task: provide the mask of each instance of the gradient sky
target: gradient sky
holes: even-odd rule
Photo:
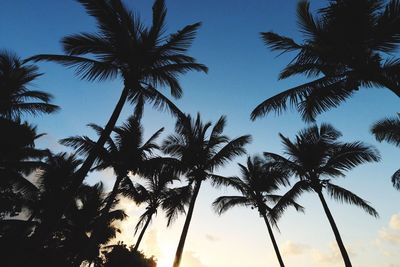
[[[250,154],[272,151],[280,153],[282,148],[277,134],[280,132],[290,137],[305,126],[296,112],[288,112],[278,117],[273,115],[251,122],[248,117],[252,109],[263,100],[285,89],[305,81],[303,77],[293,78],[283,81],[277,81],[278,73],[293,55],[278,56],[265,47],[259,37],[259,32],[271,30],[301,40],[301,35],[297,32],[295,10],[297,1],[225,0],[167,0],[168,14],[168,30],[174,31],[188,24],[200,21],[204,22],[190,53],[210,69],[209,74],[191,73],[181,78],[184,91],[183,98],[174,102],[185,112],[193,114],[199,111],[205,119],[215,121],[224,113],[228,116],[227,133],[233,137],[249,133],[253,135],[253,143],[247,147]],[[364,165],[348,173],[347,177],[336,182],[368,200],[380,212],[380,218],[374,219],[358,208],[332,201],[328,202],[352,259],[354,266],[371,267],[400,267],[400,237],[400,193],[392,187],[389,178],[399,166],[398,149],[390,145],[376,142],[368,131],[372,123],[384,117],[393,115],[398,111],[399,99],[387,90],[377,89],[363,89],[343,105],[318,117],[318,122],[329,122],[343,132],[345,141],[361,140],[374,145],[381,151],[382,159],[380,163]],[[212,211],[210,204],[219,195],[235,193],[224,189],[216,190],[206,183],[200,192],[185,247],[182,267],[257,267],[278,265],[264,223],[254,210],[240,208],[234,209],[219,217]],[[59,113],[34,119],[40,132],[49,133],[38,144],[61,152],[64,148],[56,143],[58,139],[77,134],[92,134],[85,125],[92,122],[103,125],[107,120],[119,96],[122,81],[95,83],[78,80],[72,71],[51,63],[40,63],[40,70],[46,74],[32,86],[52,93],[55,97],[55,103],[63,107]],[[6,0],[0,2],[0,35],[2,39],[0,47],[14,51],[23,58],[40,53],[61,53],[60,40],[64,35],[94,30],[94,22],[77,2],[68,0]],[[309,193],[298,200],[306,208],[306,213],[301,215],[289,209],[279,224],[280,232],[275,232],[287,266],[303,267],[326,266],[342,266],[341,259],[330,227],[316,196]],[[146,234],[142,249],[149,255],[154,255],[159,261],[159,267],[170,267],[184,220],[183,215],[168,230],[161,211]],[[167,134],[173,131],[174,120],[167,114],[155,111],[147,106],[143,122],[147,136],[165,125]],[[138,216],[143,209],[123,199],[120,204],[127,209],[130,219],[120,224],[124,231],[120,238],[130,245],[134,242],[133,229]],[[146,22],[151,22],[151,0],[125,0],[127,5],[137,11]],[[91,175],[87,180],[91,183],[101,178],[108,187],[114,182],[112,170]],[[229,175],[238,173],[235,162],[220,170],[221,174]],[[120,123],[132,112],[132,107],[126,105]],[[318,8],[327,1],[312,1],[312,8]],[[236,162],[245,162],[243,157]]]

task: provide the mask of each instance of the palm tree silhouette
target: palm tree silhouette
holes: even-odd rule
[[[296,108],[305,121],[313,121],[317,115],[331,108],[336,107],[353,95],[361,87],[375,87],[386,88],[400,97],[400,86],[398,82],[398,72],[400,68],[400,59],[392,57],[400,42],[398,30],[400,23],[400,3],[396,0],[386,2],[382,0],[340,0],[330,1],[327,7],[319,9],[316,16],[311,13],[309,1],[302,0],[298,2],[297,13],[298,23],[304,38],[304,43],[296,43],[293,39],[270,32],[261,33],[262,38],[267,46],[272,50],[284,53],[293,51],[297,53],[293,59],[281,72],[279,78],[284,79],[299,74],[303,74],[309,78],[315,78],[313,81],[291,88],[265,100],[254,109],[251,114],[252,120],[274,111],[279,114],[290,106]]]
[[[393,144],[398,147],[400,147],[400,114],[398,114],[397,117],[386,118],[381,120],[377,122],[371,127],[371,131],[379,142],[385,141],[389,143]],[[392,175],[391,179],[394,187],[398,190],[400,190],[400,168]]]
[[[176,133],[167,137],[162,146],[164,152],[173,156],[180,160],[183,167],[186,171],[185,174],[189,183],[193,188],[187,214],[175,257],[173,267],[179,267],[187,234],[192,216],[195,204],[202,182],[207,179],[215,179],[219,176],[214,173],[215,169],[222,166],[230,161],[235,157],[245,153],[244,146],[252,140],[248,134],[231,140],[227,136],[222,134],[226,123],[226,118],[222,115],[208,135],[207,133],[212,124],[208,122],[204,124],[201,119],[198,113],[196,119],[192,119],[190,115],[180,116],[177,121],[175,128]]]
[[[50,261],[52,257],[48,256],[56,250],[58,255],[64,255],[64,260],[74,265],[79,266],[83,260],[93,261],[97,260],[99,248],[100,244],[106,244],[109,240],[115,236],[118,229],[112,225],[112,221],[125,219],[125,213],[121,210],[113,210],[106,213],[103,210],[105,201],[104,194],[103,185],[100,183],[93,186],[89,186],[84,184],[80,187],[72,205],[68,209],[60,223],[56,228],[53,235],[47,239],[44,248]],[[60,153],[55,155],[50,155],[45,162],[38,173],[37,182],[38,187],[36,201],[31,204],[31,215],[28,221],[34,221],[40,224],[45,223],[54,219],[52,215],[55,206],[63,203],[66,189],[70,186],[71,178],[73,174],[82,162],[73,154]],[[95,240],[91,237],[96,230]],[[39,261],[42,259],[35,259]]]
[[[115,238],[117,232],[120,232],[113,222],[119,220],[123,220],[126,216],[123,210],[115,209],[106,213],[103,211],[105,199],[104,198],[105,193],[102,184],[100,183],[93,186],[83,185],[80,188],[77,195],[75,205],[66,213],[66,229],[70,237],[68,241],[69,245],[68,251],[74,251],[77,258],[75,261],[76,266],[80,266],[83,259],[90,263],[100,261],[99,256],[99,251],[100,245],[108,243],[112,238]],[[95,231],[94,242],[95,246],[93,246],[93,240],[92,236]],[[82,251],[86,252],[82,255]]]
[[[42,113],[51,113],[57,111],[59,107],[50,103],[52,96],[45,92],[29,89],[29,85],[36,79],[42,75],[38,70],[37,66],[24,63],[16,54],[2,49],[0,52],[0,116],[4,118],[16,120],[24,113],[35,115]]]
[[[364,200],[348,190],[332,183],[330,179],[345,176],[344,172],[350,170],[359,165],[368,162],[377,162],[380,158],[378,151],[372,147],[360,142],[351,142],[347,143],[338,141],[342,134],[332,126],[328,124],[323,124],[319,127],[315,125],[307,128],[299,132],[294,142],[281,134],[280,135],[287,158],[270,152],[265,152],[264,155],[274,161],[280,168],[285,169],[293,174],[299,180],[278,202],[275,209],[271,212],[273,217],[279,218],[286,206],[291,204],[298,196],[305,192],[314,192],[318,195],[331,226],[344,261],[346,267],[351,266],[350,259],[344,245],[338,229],[323,195],[324,190],[334,199],[340,202],[346,202],[350,204],[358,206],[374,217],[378,217],[378,213]]]
[[[175,170],[174,166],[168,165],[164,165],[159,167],[153,172],[142,177],[145,183],[144,185],[138,184],[126,183],[123,189],[122,188],[123,195],[132,199],[138,204],[146,203],[145,212],[140,217],[135,229],[135,235],[141,227],[142,229],[133,248],[133,251],[137,251],[143,238],[145,232],[151,222],[153,215],[156,215],[160,206],[165,210],[183,208],[189,198],[190,194],[185,194],[187,195],[180,194],[180,196],[187,196],[180,199],[176,198],[182,188],[169,188],[168,186],[174,182],[179,180],[178,172]],[[174,213],[169,212],[166,216],[170,219],[171,215],[174,216]]]
[[[288,171],[279,168],[273,164],[258,157],[254,156],[253,158],[248,157],[246,166],[238,163],[241,173],[241,177],[232,177],[216,179],[214,182],[220,185],[228,186],[240,192],[242,195],[228,196],[222,196],[217,198],[213,203],[215,210],[220,214],[226,212],[227,210],[236,206],[250,206],[253,210],[255,207],[265,222],[279,263],[281,267],[285,266],[272,230],[271,224],[268,219],[267,215],[273,208],[269,207],[266,202],[276,203],[281,197],[280,195],[273,194],[274,191],[278,190],[280,186],[288,185]],[[303,211],[303,207],[292,201],[291,204],[299,211]],[[276,223],[274,218],[271,218],[273,223]]]
[[[86,156],[95,151],[97,157],[95,163],[95,167],[91,170],[103,170],[109,168],[113,168],[116,176],[116,180],[103,211],[108,213],[112,204],[117,196],[120,185],[123,180],[128,179],[128,173],[137,174],[152,171],[150,169],[163,162],[161,157],[152,157],[155,151],[159,149],[158,145],[155,142],[164,129],[163,127],[157,131],[146,141],[143,140],[143,128],[138,118],[132,115],[121,127],[114,127],[115,137],[113,138],[109,137],[104,148],[98,148],[96,142],[87,136],[79,136],[71,137],[60,140],[61,144],[74,148],[77,154]],[[89,124],[90,127],[95,130],[99,136],[104,132],[103,128],[94,124]]]
[[[112,79],[120,76],[125,84],[119,100],[99,139],[96,143],[98,147],[103,147],[111,133],[126,101],[136,104],[135,113],[138,118],[142,115],[144,102],[149,101],[162,110],[165,106],[173,112],[179,112],[173,103],[156,89],[160,86],[170,87],[172,96],[179,97],[183,94],[178,79],[179,75],[193,70],[206,72],[207,68],[186,54],[194,39],[200,23],[186,26],[177,32],[168,36],[165,35],[165,20],[167,11],[163,0],[155,0],[153,7],[153,19],[151,27],[145,27],[137,15],[127,9],[120,0],[79,0],[89,14],[96,19],[98,31],[97,33],[82,33],[69,36],[62,39],[65,55],[52,55],[46,54],[34,56],[27,60],[39,61],[44,60],[57,62],[69,67],[76,67],[76,73],[82,78],[90,81]],[[92,166],[97,156],[94,152],[89,154],[85,161],[75,175],[69,192],[71,200]],[[59,209],[55,213],[55,217],[61,218],[63,210]]]
[[[18,214],[25,201],[30,201],[34,199],[36,195],[36,187],[26,177],[43,165],[40,160],[49,154],[48,150],[39,149],[35,148],[35,140],[44,135],[42,134],[37,134],[37,128],[25,122],[21,123],[18,118],[15,121],[0,117],[0,127],[2,137],[0,141],[0,194],[1,203],[0,208],[0,218],[6,215],[14,216]]]
[[[121,182],[124,180],[129,180],[128,173],[130,172],[135,175],[141,173],[149,173],[158,165],[163,163],[164,159],[159,157],[152,157],[155,150],[160,149],[155,142],[164,129],[162,128],[157,131],[146,141],[143,140],[143,129],[139,120],[136,116],[132,116],[120,127],[114,127],[115,137],[113,138],[109,137],[104,148],[98,148],[96,142],[85,136],[79,136],[71,137],[60,140],[60,143],[74,148],[79,155],[88,156],[91,152],[96,151],[97,159],[96,157],[95,166],[92,170],[103,170],[109,168],[113,168],[116,178],[112,189],[106,200],[106,203],[102,211],[104,214],[108,214],[116,199],[119,192]],[[94,124],[88,124],[100,136],[104,130],[102,127]],[[98,232],[94,231],[90,238],[94,240]]]

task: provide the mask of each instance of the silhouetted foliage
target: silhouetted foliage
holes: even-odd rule
[[[279,218],[283,212],[285,207],[292,204],[295,199],[305,192],[315,192],[319,197],[334,233],[346,267],[351,266],[350,260],[330,211],[324,198],[323,191],[326,191],[330,197],[340,202],[345,202],[359,207],[374,217],[378,217],[376,210],[369,205],[368,202],[346,189],[332,183],[331,179],[345,176],[345,172],[350,170],[361,164],[369,162],[376,162],[380,160],[379,152],[376,149],[361,142],[341,142],[338,140],[342,134],[329,124],[323,124],[319,127],[316,125],[308,127],[297,134],[294,143],[288,138],[280,134],[286,157],[270,152],[264,152],[266,158],[272,160],[280,168],[288,171],[298,180],[286,194],[278,201],[276,207],[269,213],[275,218]]]
[[[156,261],[152,258],[146,258],[141,252],[137,251],[132,248],[128,248],[122,243],[118,243],[120,244],[110,246],[108,247],[109,251],[104,253],[105,261],[103,266],[106,267],[156,267],[157,265]]]
[[[42,165],[40,159],[49,154],[48,151],[35,148],[35,140],[43,135],[36,133],[36,127],[28,124],[3,118],[0,118],[0,127],[1,131],[0,146],[0,213],[0,219],[6,215],[13,216],[18,214],[23,206],[36,195],[36,188],[26,177]]]
[[[265,221],[278,260],[281,267],[285,267],[267,215],[272,209],[267,203],[276,203],[280,200],[282,196],[273,194],[281,186],[285,186],[289,184],[288,179],[289,171],[278,166],[268,161],[263,160],[255,155],[253,158],[248,157],[246,166],[239,164],[241,175],[241,177],[220,177],[214,180],[214,184],[227,186],[239,191],[242,195],[226,196],[218,197],[213,203],[215,210],[220,214],[236,206],[247,206],[257,210],[259,214]],[[293,201],[291,204],[298,211],[303,211],[303,207]],[[272,223],[276,224],[275,220],[272,216]]]
[[[379,142],[385,141],[389,143],[393,144],[398,147],[400,147],[400,114],[398,114],[397,117],[386,118],[381,120],[377,122],[372,126],[371,131]],[[398,190],[400,190],[400,168],[392,175],[391,180],[394,187]]]
[[[298,24],[304,39],[303,43],[297,43],[293,39],[271,32],[262,32],[261,36],[266,45],[272,50],[284,53],[293,51],[297,53],[293,59],[281,72],[279,78],[284,79],[295,75],[302,74],[309,78],[315,78],[312,81],[289,89],[265,100],[254,109],[251,115],[252,120],[271,112],[275,112],[279,114],[289,107],[293,107],[297,109],[305,121],[313,121],[317,115],[331,108],[336,107],[349,98],[362,87],[369,87],[387,88],[400,97],[400,86],[399,81],[400,59],[393,57],[400,43],[400,0],[391,0],[386,3],[382,0],[337,0],[329,1],[329,6],[319,9],[314,16],[310,11],[310,1],[302,0],[298,3],[297,12]]]
[[[37,78],[43,74],[38,72],[38,68],[34,65],[26,64],[12,52],[1,50],[0,53],[0,116],[9,119],[19,119],[21,115],[26,114],[36,115],[42,113],[51,113],[56,111],[60,108],[50,103],[52,96],[48,93],[35,90],[30,90],[28,86]]]
[[[138,237],[133,249],[137,251],[147,228],[151,222],[153,215],[156,215],[159,208],[162,207],[166,212],[169,223],[177,213],[184,212],[184,207],[188,202],[191,193],[185,194],[180,193],[186,187],[171,188],[167,187],[175,181],[179,181],[179,172],[172,165],[163,165],[160,167],[154,166],[155,171],[142,177],[144,181],[144,185],[139,184],[127,183],[124,186],[122,190],[123,195],[132,199],[138,204],[146,204],[145,212],[140,216],[135,228],[135,236],[139,229],[142,229]]]
[[[65,55],[52,55],[46,54],[34,56],[29,59],[35,61],[53,61],[76,69],[77,76],[90,81],[112,79],[118,76],[122,78],[124,85],[120,98],[110,118],[96,143],[98,147],[103,147],[112,132],[123,107],[127,100],[135,104],[135,117],[141,118],[146,100],[152,102],[154,106],[160,109],[168,108],[173,114],[181,112],[176,106],[158,90],[160,86],[165,86],[170,88],[172,96],[179,97],[183,94],[178,80],[178,76],[192,70],[207,72],[207,67],[196,62],[194,58],[186,54],[194,39],[200,23],[186,26],[174,34],[166,35],[166,24],[165,20],[167,11],[164,0],[155,0],[153,7],[153,18],[151,26],[147,27],[142,23],[137,14],[128,10],[120,0],[79,0],[88,14],[96,20],[97,33],[82,33],[63,37],[62,43]],[[74,176],[73,181],[68,193],[71,200],[89,172],[97,155],[92,151]],[[54,217],[60,219],[68,203],[54,211]],[[46,225],[38,233],[38,240],[46,235],[51,225]]]
[[[248,134],[234,139],[231,139],[223,133],[226,123],[226,118],[222,115],[209,132],[212,122],[203,123],[199,113],[195,119],[188,115],[183,115],[178,118],[175,128],[176,133],[168,136],[162,146],[164,152],[177,158],[181,163],[181,168],[184,172],[189,184],[192,188],[192,195],[189,204],[188,210],[174,262],[174,267],[178,267],[180,262],[186,237],[193,212],[196,199],[202,182],[207,179],[211,180],[220,177],[213,172],[218,168],[221,167],[229,162],[234,158],[245,153],[245,145],[250,142],[251,138]]]

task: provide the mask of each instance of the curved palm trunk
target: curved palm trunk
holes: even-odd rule
[[[84,179],[92,166],[94,161],[96,158],[96,150],[91,151],[86,159],[79,169],[72,178],[72,184],[68,189],[65,194],[65,202],[60,204],[60,208],[54,211],[53,216],[53,220],[42,224],[37,230],[32,240],[34,243],[38,242],[41,244],[47,237],[58,223],[66,209],[68,208],[74,197],[79,187],[83,182]],[[124,88],[117,104],[112,114],[96,144],[99,147],[103,147],[105,143],[109,137],[117,121],[128,96],[129,90],[126,86]]]
[[[141,242],[145,232],[150,223],[152,214],[150,215],[149,215],[143,228],[142,229],[137,241],[133,249],[133,251],[137,251],[139,246]]]
[[[173,265],[173,267],[179,267],[182,255],[185,242],[189,227],[193,212],[197,196],[199,192],[201,184],[201,181],[197,182],[196,182],[194,190],[193,195],[190,202],[187,215],[185,221],[184,225],[180,239],[177,249]]]
[[[283,267],[285,266],[282,258],[276,241],[271,227],[267,217],[265,213],[262,214],[262,215],[267,226],[268,232],[272,242],[277,258],[281,267]]]
[[[335,236],[338,245],[343,259],[345,264],[345,267],[352,267],[352,265],[349,257],[345,247],[341,238],[340,234],[333,217],[330,211],[321,191],[317,192],[323,206],[325,212]]]

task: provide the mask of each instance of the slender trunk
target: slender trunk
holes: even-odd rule
[[[145,232],[150,223],[152,214],[150,215],[149,215],[143,228],[142,229],[137,241],[134,247],[133,251],[137,251],[139,246],[141,242]]]
[[[321,191],[317,192],[323,206],[325,212],[335,236],[338,245],[344,262],[345,263],[345,267],[352,267],[352,265],[349,257],[345,247],[341,238],[340,234],[333,217],[330,211]]]
[[[82,183],[93,164],[96,158],[96,150],[92,150],[78,171],[73,175],[72,180],[72,184],[68,189],[65,194],[65,200],[58,209],[54,211],[53,216],[54,214],[53,220],[42,224],[37,230],[32,238],[32,242],[38,244],[42,244],[58,223],[64,213],[68,208]],[[126,86],[123,90],[119,100],[112,114],[96,144],[97,147],[103,147],[105,143],[109,137],[117,121],[128,96],[129,89]]]
[[[194,190],[193,195],[190,202],[187,215],[185,221],[184,225],[180,239],[176,252],[175,258],[174,260],[173,267],[179,267],[182,255],[185,242],[189,227],[193,212],[197,196],[199,192],[201,184],[201,181],[197,181],[199,182],[196,182]]]
[[[268,232],[272,242],[277,258],[281,267],[283,267],[285,266],[282,258],[276,241],[271,227],[267,217],[265,213],[262,214],[262,215],[267,226]]]
[[[126,175],[119,175],[117,177],[112,190],[109,197],[108,198],[107,202],[103,210],[102,211],[102,216],[108,214],[116,197],[118,192],[119,186],[122,180],[125,176]]]

